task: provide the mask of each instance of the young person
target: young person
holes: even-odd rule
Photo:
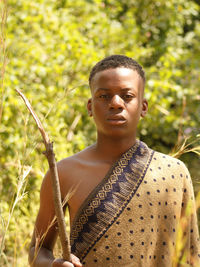
[[[197,220],[195,208],[195,202],[191,179],[187,169],[181,161],[171,157],[152,150],[144,143],[136,139],[137,126],[140,119],[147,113],[148,105],[147,101],[144,97],[145,75],[141,66],[131,58],[120,55],[114,55],[104,59],[96,64],[90,73],[89,82],[91,90],[91,97],[88,101],[87,107],[89,115],[93,117],[97,131],[97,142],[76,154],[59,162],[58,167],[62,198],[63,200],[72,187],[77,189],[68,202],[70,215],[71,233],[72,263],[66,262],[61,259],[55,259],[52,252],[57,235],[57,225],[49,226],[55,214],[53,205],[51,184],[49,171],[45,177],[41,189],[41,196],[40,207],[30,248],[29,261],[34,266],[77,266],[99,267],[106,266],[110,267],[121,266],[158,266],[167,267],[172,266],[175,253],[177,249],[177,235],[180,223],[183,229],[182,248],[181,252],[189,265],[200,264],[199,258],[200,256]],[[45,232],[45,237],[41,243],[41,247],[34,258],[34,252],[41,237]]]

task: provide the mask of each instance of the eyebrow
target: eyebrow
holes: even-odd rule
[[[113,89],[103,88],[101,88],[101,87],[96,90],[98,91],[102,91],[100,90],[105,91],[109,91]],[[134,89],[135,88],[131,87],[129,88],[122,88],[119,90],[123,91],[126,91]]]

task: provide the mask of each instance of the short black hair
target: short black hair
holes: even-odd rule
[[[140,76],[143,80],[144,84],[145,82],[145,73],[142,67],[138,62],[127,56],[123,55],[111,55],[98,62],[92,69],[89,76],[89,84],[91,85],[92,78],[96,75],[95,74],[101,71],[114,68],[123,67],[135,70]]]

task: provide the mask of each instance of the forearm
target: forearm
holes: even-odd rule
[[[51,267],[54,260],[54,258],[53,254],[50,250],[43,247],[42,247],[36,251],[35,248],[36,247],[31,247],[29,253],[29,263],[31,267]]]

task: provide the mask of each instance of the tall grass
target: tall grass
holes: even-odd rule
[[[30,171],[31,171],[31,167],[29,166],[25,168],[23,165],[22,169],[22,173],[19,177],[18,179],[17,188],[16,192],[14,192],[13,197],[13,201],[11,201],[8,217],[9,218],[4,218],[1,216],[2,227],[2,231],[1,236],[2,236],[0,246],[0,265],[3,266],[2,264],[8,263],[7,257],[4,251],[6,238],[9,238],[9,231],[8,231],[11,220],[11,219],[13,216],[14,210],[19,203],[24,197],[26,193],[25,192],[27,182],[27,178]]]
[[[7,4],[7,0],[0,0],[0,14],[1,18],[0,25],[0,80],[0,90],[1,94],[0,105],[0,125],[1,123],[2,115],[3,111],[4,93],[4,76],[6,68],[7,60],[6,41],[6,24],[8,12]]]

